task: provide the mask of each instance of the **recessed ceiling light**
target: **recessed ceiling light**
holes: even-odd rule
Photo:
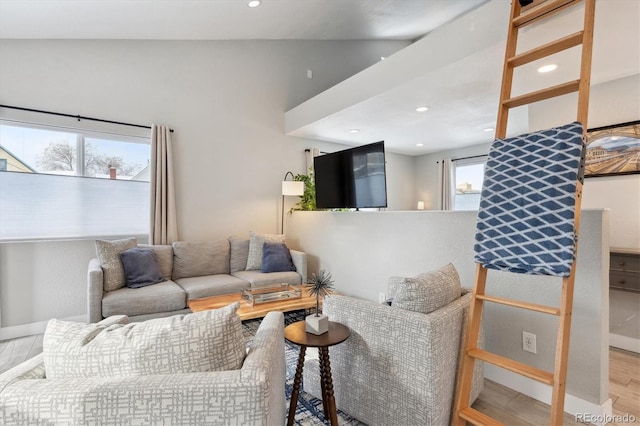
[[[483,132],[490,132],[496,130],[493,128],[490,127],[482,129]]]
[[[261,5],[261,0],[252,0],[248,2],[248,7],[253,8],[257,7]]]
[[[420,106],[416,108],[416,111],[419,112],[424,112],[429,110],[429,107],[427,106]]]
[[[539,67],[538,70],[537,68],[538,73],[547,73],[556,70],[558,67],[558,65],[556,64],[550,64]]]
[[[387,58],[383,56],[380,57],[381,60],[385,60]]]
[[[353,128],[355,129],[351,129],[350,128],[349,133],[356,133],[360,132],[360,130],[358,129]]]
[[[419,143],[415,145],[417,146],[415,147],[421,147],[425,145],[421,143]]]

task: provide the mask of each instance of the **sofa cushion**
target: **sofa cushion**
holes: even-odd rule
[[[265,273],[276,272],[297,271],[292,261],[291,255],[285,243],[273,243],[266,241],[263,246],[263,254],[261,272]]]
[[[135,237],[125,239],[108,241],[106,240],[96,240],[95,244],[97,257],[103,270],[104,277],[103,282],[104,291],[109,292],[124,287],[126,282],[122,263],[120,259],[120,253],[126,250],[137,246],[137,241]]]
[[[285,243],[285,234],[261,234],[250,231],[249,249],[246,268],[247,271],[256,270],[260,270],[262,265],[262,257],[263,245],[265,241],[274,242]]]
[[[172,277],[174,280],[180,278],[201,276],[217,274],[229,274],[229,240],[219,240],[217,241],[187,242],[173,242],[174,261]]]
[[[230,274],[236,277],[248,282],[251,284],[251,288],[263,287],[269,285],[285,283],[294,285],[298,285],[302,284],[302,279],[300,274],[296,272],[283,272],[263,273],[259,271],[240,271]]]
[[[123,325],[101,326],[97,324],[86,324],[55,320],[48,323],[43,342],[43,355],[47,378],[53,379],[64,378],[109,377],[174,374],[198,372],[233,370],[241,367],[246,353],[240,318],[236,313],[239,306],[237,302],[223,308]]]
[[[226,274],[218,274],[214,275],[197,277],[182,278],[175,281],[187,293],[187,300],[189,300],[232,293],[239,293],[244,289],[248,289],[250,286],[249,282]]]
[[[440,269],[420,274],[413,278],[404,278],[392,277],[390,280],[390,287],[394,285],[396,289],[389,291],[393,293],[392,307],[428,314],[450,303],[460,297],[461,291],[461,287],[459,277],[455,268],[451,263]]]
[[[125,287],[111,292],[105,293],[102,300],[102,314],[104,318],[113,315],[126,315],[131,316],[164,312],[169,312],[184,309],[186,308],[186,294],[182,288],[172,281],[165,281],[154,285],[135,289]]]
[[[162,276],[167,279],[170,280],[172,276],[173,264],[173,249],[171,245],[155,245],[139,244],[138,247],[147,248],[151,248],[155,252]]]
[[[230,272],[242,271],[246,269],[247,262],[249,249],[249,239],[236,236],[233,236],[228,238],[230,245]]]
[[[124,250],[120,255],[125,275],[126,286],[130,288],[138,288],[158,283],[166,280],[161,273],[154,250],[150,248],[141,248],[138,247]]]

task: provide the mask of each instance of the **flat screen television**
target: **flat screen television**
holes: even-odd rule
[[[384,141],[374,143],[323,155],[314,158],[314,171],[317,208],[325,209],[342,208],[374,208],[387,207],[386,175]]]

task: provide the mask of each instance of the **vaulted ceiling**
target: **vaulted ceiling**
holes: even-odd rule
[[[503,0],[263,0],[258,8],[249,8],[245,0],[0,0],[0,39],[149,39],[210,40],[250,39],[383,40],[396,39],[417,41],[404,49],[288,112],[286,116],[286,132],[291,135],[352,145],[384,140],[389,151],[415,155],[491,141],[494,133],[483,130],[494,126],[496,115],[510,1]],[[592,85],[640,73],[640,0],[598,0],[596,9]],[[539,64],[534,64],[517,77],[513,91],[522,93],[538,86],[555,84],[576,78],[577,49],[571,49],[553,60],[560,66],[556,72],[540,76],[535,70]],[[547,41],[572,32],[575,22],[582,23],[579,10],[562,13],[552,25],[533,26],[527,38],[534,42]],[[527,110],[512,112],[509,129],[514,133],[528,130]],[[417,106],[429,106],[424,114],[414,111]]]

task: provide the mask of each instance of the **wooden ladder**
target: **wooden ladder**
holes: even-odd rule
[[[477,263],[475,281],[470,309],[466,343],[459,379],[455,409],[452,425],[465,425],[466,421],[476,425],[498,425],[502,423],[468,406],[475,360],[483,361],[524,376],[552,386],[550,425],[562,425],[563,419],[565,389],[576,264],[574,260],[568,277],[562,279],[561,299],[559,308],[492,296],[484,294],[488,269]],[[509,109],[578,91],[577,119],[581,124],[586,135],[589,97],[595,4],[595,0],[536,0],[525,8],[521,7],[518,0],[512,0],[512,3],[496,129],[496,138],[505,138]],[[478,339],[484,301],[559,316],[559,322],[556,343],[554,372],[548,372],[528,365],[478,348]],[[579,79],[511,98],[514,68],[518,67],[579,45],[582,49]],[[583,30],[577,32],[516,55],[516,47],[519,30],[528,25],[545,19],[583,1],[585,10]],[[575,212],[575,227],[576,237],[579,227],[582,184],[579,180],[577,186]]]

